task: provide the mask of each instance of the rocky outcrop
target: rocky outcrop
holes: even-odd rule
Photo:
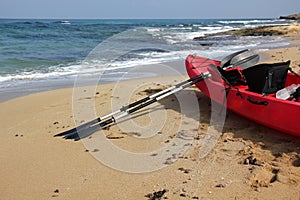
[[[240,29],[227,32],[229,34],[231,34],[239,36],[273,36],[286,35],[288,31],[285,29],[288,27],[281,26],[283,27],[273,26],[262,26],[264,27],[246,28]]]
[[[204,35],[206,36],[195,37],[194,40],[199,41],[204,41],[212,37],[221,35],[234,36],[232,37],[241,36],[288,36],[292,37],[299,34],[300,32],[300,25],[296,22],[293,23],[289,25],[279,26],[266,26],[251,28],[245,28],[234,30],[219,33]]]
[[[295,20],[300,20],[300,13],[296,14],[295,14],[284,16],[280,16],[280,19],[284,19]]]

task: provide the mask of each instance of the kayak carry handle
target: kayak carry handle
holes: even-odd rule
[[[249,102],[254,104],[259,105],[267,106],[269,103],[266,101],[258,101],[253,99],[249,96],[248,95],[247,99]]]

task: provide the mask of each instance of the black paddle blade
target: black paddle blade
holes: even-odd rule
[[[77,133],[77,129],[75,128],[68,130],[64,132],[54,135],[54,137],[64,137],[68,135],[71,135]]]
[[[77,141],[81,139],[85,138],[91,135],[95,132],[108,125],[116,121],[115,120],[113,117],[100,123],[95,123],[100,121],[97,119],[91,121],[72,129],[59,134],[57,134],[53,137],[62,137],[67,140],[73,140]]]
[[[92,126],[86,129],[81,130],[78,132],[68,135],[64,136],[63,138],[67,140],[72,140],[77,141],[82,139],[88,137],[97,131],[101,129],[101,126],[99,125],[95,125],[93,126]]]
[[[91,126],[96,124],[102,120],[99,118],[97,118],[93,120],[85,123],[74,128],[58,134],[54,135],[54,137],[67,137],[69,135],[77,134],[77,132],[82,130],[87,129]]]

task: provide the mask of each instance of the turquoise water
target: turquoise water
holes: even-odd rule
[[[192,39],[197,36],[245,27],[252,27],[266,25],[288,24],[288,21],[276,19],[246,19],[240,20],[228,19],[156,20],[54,20],[22,19],[0,19],[0,89],[11,90],[16,90],[25,84],[29,88],[40,82],[49,83],[49,80],[59,80],[62,85],[64,80],[72,80],[79,73],[93,74],[102,70],[100,66],[105,65],[107,75],[110,69],[114,75],[116,68],[119,72],[140,63],[148,64],[183,59],[190,53],[194,53],[215,58],[219,58],[231,52],[245,48],[268,48],[273,46],[286,44],[282,38],[274,37],[250,37],[244,37],[238,38],[225,36],[212,38],[204,43]],[[91,53],[98,46],[99,57],[91,57]],[[109,76],[112,82],[115,76]],[[115,59],[110,55],[117,55]]]

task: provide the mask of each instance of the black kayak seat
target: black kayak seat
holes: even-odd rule
[[[270,94],[275,93],[279,90],[285,87],[285,84],[290,64],[290,61],[287,61],[287,62],[260,64],[253,66],[243,70],[242,72],[246,80],[246,82],[250,91],[267,95]]]

